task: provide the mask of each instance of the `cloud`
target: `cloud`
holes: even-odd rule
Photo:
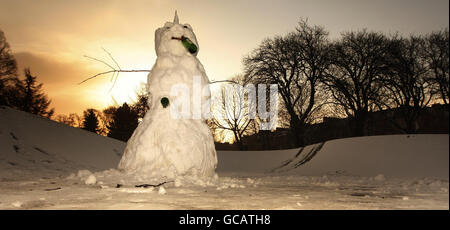
[[[13,53],[18,63],[19,71],[19,76],[23,79],[23,72],[24,68],[29,67],[32,75],[37,77],[37,81],[44,84],[43,89],[52,101],[51,106],[56,108],[56,114],[66,114],[75,112],[80,114],[84,109],[91,108],[102,109],[113,103],[114,99],[120,103],[127,102],[131,102],[135,94],[137,88],[140,87],[141,82],[145,82],[146,78],[146,73],[138,74],[121,74],[113,88],[113,84],[109,75],[103,75],[98,77],[80,85],[78,83],[87,78],[103,71],[108,70],[103,65],[87,59],[80,58],[80,61],[70,61],[53,57],[42,54],[27,52]]]
[[[31,73],[33,73],[39,77],[40,81],[47,85],[72,85],[76,84],[91,74],[93,70],[88,68],[84,67],[82,63],[70,62],[65,62],[57,60],[51,59],[51,58],[27,52],[22,52],[20,53],[15,53],[14,56],[18,62],[18,66],[20,70],[20,75],[23,75],[23,69],[28,67],[31,69]]]
[[[78,85],[79,82],[99,71],[86,65],[82,61],[78,62],[71,62],[59,60],[41,55],[28,52],[14,53],[14,55],[18,63],[19,71],[19,76],[23,79],[23,69],[29,67],[33,75],[37,77],[38,82],[43,83],[43,88],[52,101],[51,106],[56,108],[57,113],[70,113],[75,112],[79,113],[85,109],[90,107],[99,108],[105,107],[110,99],[103,94],[106,90],[108,79],[95,79],[88,83],[82,85]]]

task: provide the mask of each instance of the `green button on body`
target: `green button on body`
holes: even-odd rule
[[[164,109],[165,108],[171,103],[169,103],[169,99],[167,97],[163,97],[162,99],[161,97],[161,103]]]

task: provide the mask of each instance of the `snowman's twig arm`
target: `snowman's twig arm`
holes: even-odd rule
[[[83,56],[85,57],[92,60],[97,61],[105,65],[111,69],[111,70],[99,73],[96,74],[90,77],[85,79],[79,83],[77,84],[81,84],[88,81],[101,75],[110,74],[112,73],[112,81],[114,81],[112,88],[115,84],[117,80],[119,73],[124,72],[149,72],[152,70],[122,70],[120,66],[109,51],[102,47],[103,50],[109,57],[114,63],[116,67],[112,67],[114,66],[103,60],[85,55]]]
[[[86,57],[86,58],[94,60],[100,62],[114,70],[116,69],[110,65],[106,62],[102,60],[92,57],[85,55],[83,56]]]
[[[87,78],[79,83],[77,84],[81,84],[90,80],[101,75],[103,75],[113,73],[130,72],[150,72],[150,70],[118,70],[114,69],[114,70],[107,71],[99,73],[96,74],[88,78]]]
[[[220,80],[218,81],[210,81],[209,84],[219,83],[223,83],[224,82],[238,84],[236,81],[230,80]]]
[[[112,69],[112,70],[99,73],[96,74],[90,77],[85,79],[79,83],[77,84],[81,84],[90,80],[96,77],[101,75],[113,73],[128,72],[149,72],[152,70],[121,70],[123,69],[118,70],[111,67]],[[225,83],[223,82],[238,84],[236,81],[230,80],[220,80],[218,81],[210,81],[209,84],[221,83]],[[97,60],[96,59],[89,57],[87,57],[95,60]],[[100,62],[102,61],[98,60],[96,61],[100,61]]]
[[[109,92],[111,92],[114,87],[116,83],[120,72],[114,72],[112,76],[113,84],[110,89]],[[115,64],[120,71],[121,69],[121,68],[117,61],[114,58],[111,54],[111,53],[106,50],[106,49],[102,47],[103,51],[107,53],[110,58]]]
[[[102,63],[111,69],[110,71],[106,71],[104,72],[98,73],[90,77],[85,79],[79,83],[77,84],[81,84],[88,81],[101,75],[109,74],[113,74],[112,78],[114,82],[112,87],[114,87],[116,81],[119,73],[124,72],[150,72],[150,70],[122,70],[120,66],[109,51],[102,47],[103,51],[105,52],[114,63],[118,69],[117,69],[105,61],[92,57],[85,55],[83,56],[85,57],[95,61],[101,62]],[[218,81],[210,81],[209,84],[222,83],[232,83],[237,84],[239,83],[233,80],[220,80]]]
[[[105,50],[103,51],[107,53],[110,58],[111,60],[112,58],[112,60],[116,65],[119,69],[120,71],[121,69],[121,68],[118,63],[113,57],[110,52],[109,52],[104,48],[102,47],[103,50]]]

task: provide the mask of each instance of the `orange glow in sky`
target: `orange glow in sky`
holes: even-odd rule
[[[198,56],[211,80],[222,80],[234,76],[242,71],[241,60],[265,38],[284,34],[295,29],[297,23],[301,17],[308,18],[310,23],[323,26],[330,32],[331,38],[335,38],[344,31],[366,28],[387,33],[399,32],[406,35],[413,33],[422,34],[448,27],[449,7],[449,0],[432,0],[428,1],[412,0],[384,0],[376,1],[350,0],[332,1],[295,0],[274,1],[266,0],[192,1],[170,0],[165,1],[137,0],[124,1],[114,0],[81,0],[77,1],[63,0],[58,1],[46,0],[0,0],[0,29],[3,30],[19,65],[21,76],[24,68],[30,66],[32,74],[38,75],[38,81],[44,82],[44,88],[52,101],[51,106],[56,108],[56,114],[80,113],[85,109],[91,107],[101,109],[116,101],[120,104],[134,100],[136,90],[146,81],[146,73],[121,74],[114,88],[110,90],[112,85],[111,78],[106,76],[95,79],[81,85],[76,84],[89,76],[109,69],[101,64],[83,57],[85,55],[106,60],[108,56],[103,52],[102,47],[108,50],[124,69],[151,69],[156,57],[154,50],[154,31],[173,18],[174,11],[178,10],[181,23],[188,23],[192,25],[197,37],[200,49]]]

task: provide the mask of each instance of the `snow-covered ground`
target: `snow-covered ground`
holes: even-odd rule
[[[6,107],[0,107],[0,209],[449,209],[449,148],[448,135],[399,135],[341,139],[297,149],[277,151],[218,151],[219,164],[217,169],[218,177],[206,179],[192,177],[171,181],[158,187],[134,187],[139,184],[164,182],[164,178],[158,181],[146,181],[145,177],[139,178],[126,176],[116,169],[126,143],[100,136]]]

